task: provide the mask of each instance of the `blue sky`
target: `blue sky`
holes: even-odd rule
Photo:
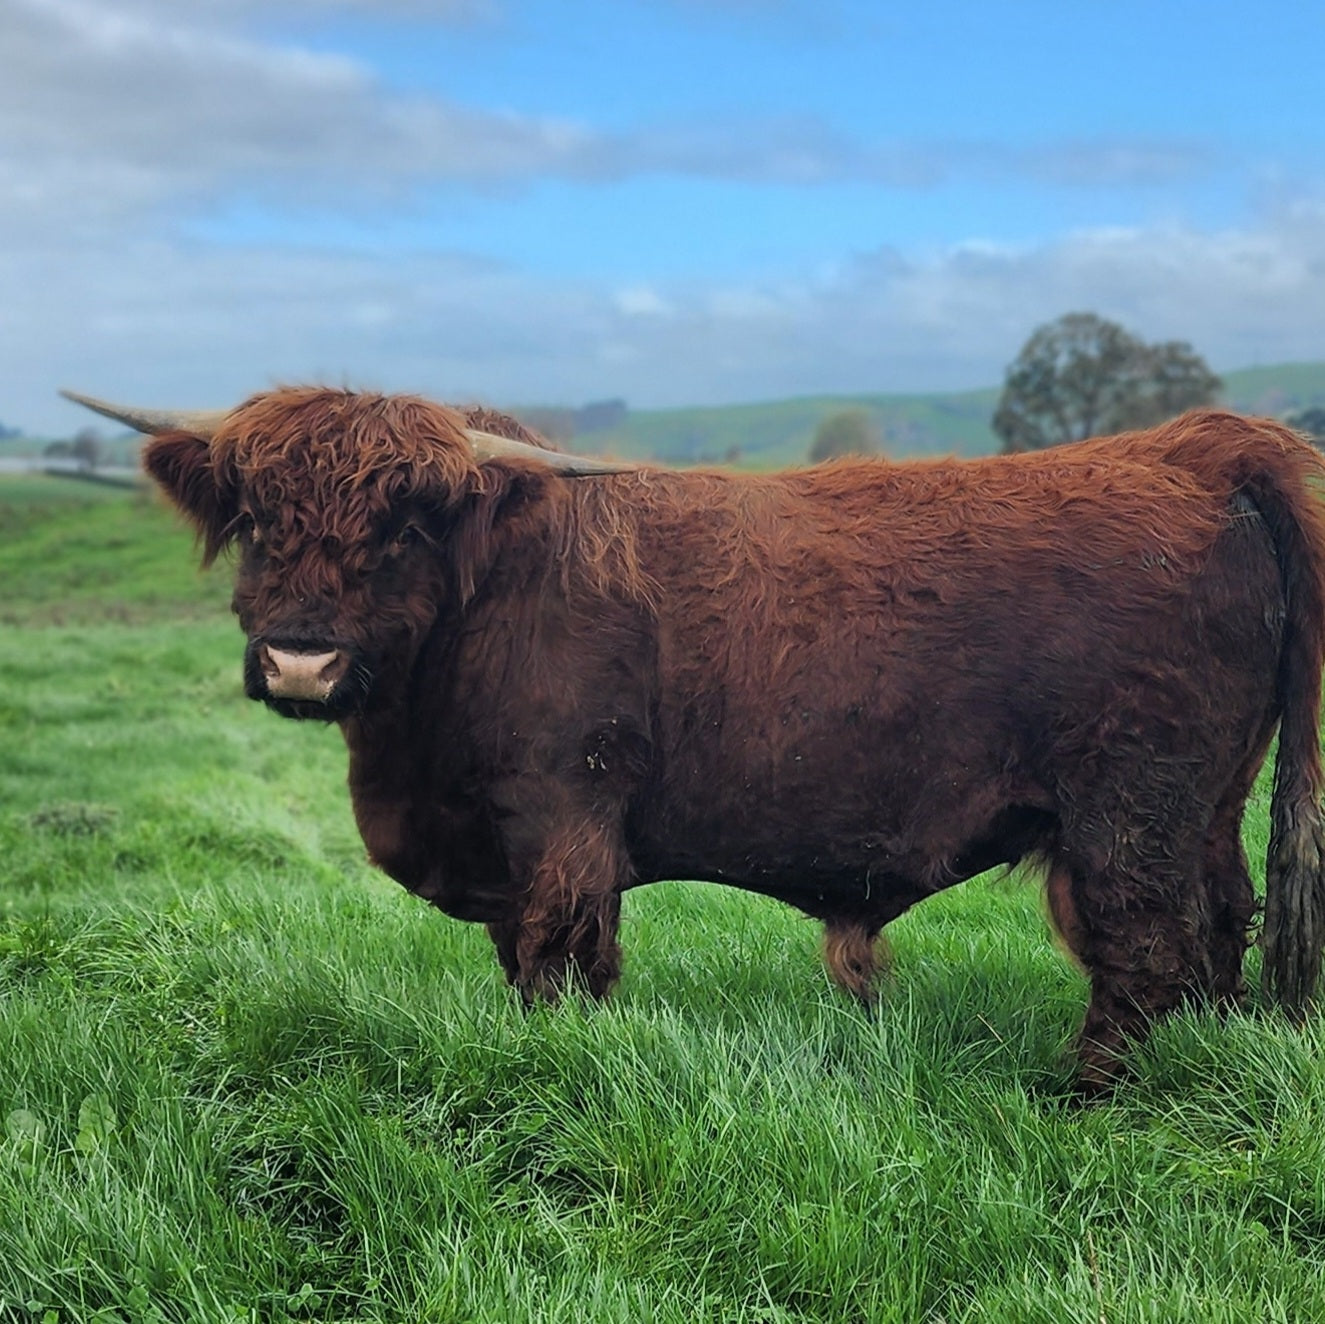
[[[814,392],[933,390],[993,384],[1033,327],[1064,312],[1092,308],[1150,339],[1187,338],[1218,368],[1325,357],[1325,6],[1281,3],[871,4],[850,0],[203,0],[3,0],[0,49],[11,52],[0,93],[0,310],[0,420],[54,433],[81,421],[52,395],[59,384],[165,404],[222,405],[276,381],[318,379],[501,403],[569,402],[621,394],[640,406],[745,400]]]

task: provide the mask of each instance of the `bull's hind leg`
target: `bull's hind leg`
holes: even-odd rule
[[[1241,841],[1242,803],[1240,799],[1235,805],[1218,811],[1207,836],[1205,858],[1205,884],[1208,896],[1209,923],[1209,979],[1204,991],[1213,1003],[1224,1006],[1235,1005],[1245,997],[1246,987],[1243,976],[1243,962],[1256,905],[1253,887]]]
[[[1195,824],[1179,810],[1173,813],[1174,826],[1167,831],[1160,825],[1119,819],[1110,824],[1107,848],[1101,850],[1100,834],[1094,834],[1093,852],[1073,856],[1069,841],[1051,869],[1051,908],[1068,944],[1091,978],[1091,998],[1077,1044],[1083,1087],[1102,1088],[1116,1078],[1125,1044],[1143,1039],[1154,1020],[1211,986],[1208,909],[1204,875],[1205,822]]]
[[[1209,986],[1206,945],[1193,915],[1175,911],[1165,896],[1130,904],[1119,900],[1110,885],[1087,882],[1079,908],[1085,927],[1082,957],[1091,982],[1091,997],[1077,1044],[1082,1084],[1088,1088],[1107,1085],[1118,1073],[1125,1044],[1143,1040],[1153,1021]],[[1194,875],[1188,884],[1194,889],[1197,881]]]
[[[1256,900],[1241,838],[1243,811],[1263,759],[1273,727],[1270,723],[1263,733],[1253,754],[1239,770],[1217,806],[1205,838],[1205,881],[1209,919],[1209,954],[1210,976],[1207,994],[1216,1005],[1236,1005],[1246,994],[1242,968],[1250,929],[1256,910]]]

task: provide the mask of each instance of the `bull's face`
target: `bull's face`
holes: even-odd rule
[[[416,397],[380,395],[313,387],[273,390],[224,413],[142,410],[63,391],[69,399],[156,437],[144,451],[145,467],[198,529],[206,565],[224,548],[238,547],[238,574],[233,606],[249,638],[244,667],[247,692],[287,716],[338,720],[398,697],[424,639],[443,613],[463,610],[496,554],[502,535],[501,512],[509,500],[530,501],[547,482],[635,467],[554,452],[513,418],[480,408],[462,413]]]
[[[442,614],[472,593],[482,554],[471,531],[475,521],[490,532],[494,507],[516,479],[476,460],[458,415],[423,401],[324,391],[280,392],[256,398],[234,412],[210,439],[176,431],[158,437],[145,451],[146,467],[198,527],[208,561],[226,547],[238,554],[233,607],[248,638],[243,666],[246,692],[285,716],[337,721],[399,698],[423,640]]]
[[[437,512],[403,509],[362,530],[362,536],[348,541],[336,535],[283,528],[279,517],[251,501],[239,516],[235,536],[239,560],[233,606],[248,640],[243,663],[246,694],[286,716],[335,720],[360,712],[370,703],[391,697],[382,688],[398,689],[417,654],[420,643],[449,598],[443,549],[434,534]],[[335,513],[315,510],[310,516]]]

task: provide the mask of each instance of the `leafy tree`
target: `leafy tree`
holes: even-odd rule
[[[809,453],[810,463],[817,463],[832,458],[850,455],[866,456],[881,453],[882,438],[867,410],[855,408],[839,411],[824,418],[817,428]]]
[[[1007,452],[1037,449],[1093,436],[1153,425],[1195,406],[1212,403],[1223,384],[1190,345],[1179,340],[1148,345],[1117,324],[1089,313],[1073,313],[1037,328],[1010,366],[992,423]]]
[[[1318,445],[1325,447],[1325,407],[1315,406],[1297,412],[1289,416],[1286,421],[1290,426],[1307,435]]]
[[[101,457],[102,447],[102,439],[98,429],[89,427],[79,431],[72,440],[69,454],[78,462],[81,469],[89,472],[95,469]]]

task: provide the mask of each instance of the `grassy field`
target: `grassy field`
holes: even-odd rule
[[[1298,1034],[1269,1014],[1182,1018],[1161,1028],[1113,1099],[1086,1109],[1071,1102],[1064,1051],[1084,1007],[1085,986],[1047,941],[1036,887],[1021,879],[983,878],[927,903],[894,926],[895,973],[882,1009],[869,1018],[829,987],[819,965],[815,927],[774,904],[709,886],[669,883],[629,895],[624,928],[628,972],[610,1005],[520,1012],[480,931],[432,912],[365,865],[344,792],[344,753],[335,730],[283,722],[241,698],[239,633],[227,615],[225,571],[199,576],[187,534],[149,502],[99,493],[87,502],[10,480],[0,498],[0,1322],[159,1324],[163,1321],[642,1321],[1064,1324],[1325,1319],[1325,1038],[1318,1023]],[[1266,804],[1258,795],[1248,830],[1254,854],[1264,850]]]

